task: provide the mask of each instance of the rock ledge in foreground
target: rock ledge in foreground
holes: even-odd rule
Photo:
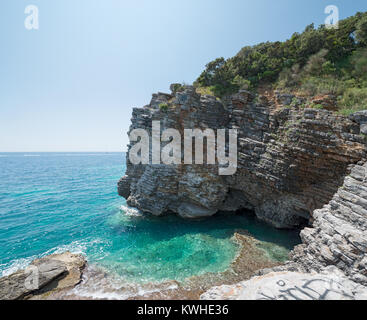
[[[316,273],[282,272],[272,272],[262,276],[254,277],[252,279],[233,285],[225,285],[212,288],[200,296],[201,300],[367,300],[367,288],[350,280],[340,271],[334,267],[330,267],[325,269],[323,273]]]
[[[18,271],[8,276],[0,278],[0,300],[14,300],[34,298],[41,298],[45,295],[55,291],[73,287],[81,281],[82,272],[86,264],[85,258],[81,255],[73,254],[69,252],[64,252],[66,253],[50,255],[43,258],[34,260],[26,269]]]

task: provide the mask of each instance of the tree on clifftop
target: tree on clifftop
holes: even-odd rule
[[[359,42],[363,45],[367,45],[367,16],[362,17],[356,26],[356,37]]]

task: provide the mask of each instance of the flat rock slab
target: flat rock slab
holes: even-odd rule
[[[367,288],[352,281],[345,277],[344,274],[334,267],[329,267],[324,272],[320,273],[277,272],[273,272],[262,276],[255,277],[249,280],[233,285],[225,285],[212,288],[200,297],[203,300],[367,300]]]
[[[0,300],[15,300],[24,298],[36,290],[43,287],[54,280],[64,275],[67,271],[66,266],[62,262],[50,260],[37,266],[31,264],[26,269],[18,271],[6,277],[0,278]]]
[[[52,255],[39,259],[34,260],[26,269],[18,271],[8,276],[0,278],[0,300],[9,300],[26,299],[33,296],[42,295],[51,291],[59,290],[75,286],[77,284],[81,281],[82,271],[86,263],[84,256],[72,254],[69,252],[64,252],[66,253]]]

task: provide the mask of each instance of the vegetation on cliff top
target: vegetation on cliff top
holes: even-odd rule
[[[204,92],[211,92],[219,98],[237,92],[240,88],[253,89],[262,84],[270,84],[273,88],[295,92],[307,95],[332,94],[338,98],[339,112],[345,114],[358,110],[367,109],[367,11],[340,21],[337,29],[327,27],[323,25],[316,29],[312,23],[301,33],[294,33],[290,39],[284,42],[268,42],[242,48],[236,56],[228,59],[219,58],[207,64],[205,69],[194,84]]]

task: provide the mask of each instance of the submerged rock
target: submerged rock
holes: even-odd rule
[[[82,271],[86,264],[85,258],[81,255],[76,255],[69,252],[64,252],[66,253],[50,255],[43,258],[34,260],[26,269],[18,271],[8,276],[0,278],[0,300],[36,299],[41,298],[45,295],[56,291],[73,287],[81,281]]]

